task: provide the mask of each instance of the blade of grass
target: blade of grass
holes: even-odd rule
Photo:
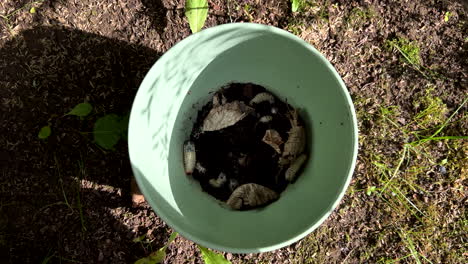
[[[458,112],[465,104],[468,100],[468,96],[457,109],[452,114],[444,123],[430,138],[434,137],[440,133],[447,125],[450,121]]]
[[[62,179],[59,164],[56,156],[54,153],[54,160],[57,168],[57,172],[59,177],[59,181],[65,203],[70,209],[73,213],[73,209],[72,207],[69,203],[63,186],[63,181]]]
[[[406,156],[407,150],[408,152],[408,146],[407,148],[406,143],[403,148],[403,152],[399,162],[393,173],[391,177],[384,186],[381,190],[381,194],[386,189],[388,185],[393,179],[397,174],[398,173],[401,166]]]
[[[466,97],[462,103],[452,114],[436,132],[430,136],[430,137],[415,141],[411,143],[412,146],[422,144],[428,141],[434,140],[453,139],[464,139],[468,138],[467,136],[450,136],[440,137],[436,137],[449,123],[453,118],[466,103],[468,101],[468,97]]]
[[[418,256],[419,256],[419,254],[416,250],[412,241],[405,233],[401,232],[399,232],[401,237],[403,241],[406,241],[408,249],[410,250],[411,254],[417,263],[417,264],[421,264],[421,262]]]

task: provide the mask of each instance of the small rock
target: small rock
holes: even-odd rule
[[[145,200],[145,199],[138,187],[134,178],[132,178],[131,183],[131,189],[132,203],[134,207],[138,206],[146,201]]]
[[[439,166],[439,172],[442,174],[446,174],[447,172],[446,168],[443,166]]]

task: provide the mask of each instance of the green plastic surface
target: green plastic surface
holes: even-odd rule
[[[140,86],[131,111],[129,130],[129,153],[134,174],[144,196],[159,216],[170,226],[183,236],[203,246],[227,252],[240,253],[263,252],[286,246],[302,238],[319,226],[329,215],[343,196],[351,179],[357,155],[357,124],[353,105],[343,81],[330,63],[312,46],[294,35],[277,28],[255,24],[243,23],[239,24],[228,24],[204,30],[185,39],[173,47],[159,59],[151,69]],[[198,183],[184,173],[182,157],[182,142],[188,138],[198,111],[211,97],[209,93],[230,82],[252,82],[264,86],[299,109],[308,129],[308,147],[311,156],[298,180],[284,191],[279,200],[264,208],[250,211],[232,211],[222,206],[219,202],[203,191]]]

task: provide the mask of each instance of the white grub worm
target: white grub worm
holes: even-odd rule
[[[216,179],[210,179],[209,182],[210,185],[215,188],[219,188],[224,185],[227,181],[227,177],[222,171],[218,176],[218,178]]]
[[[196,155],[195,144],[191,141],[185,141],[183,148],[183,153],[184,165],[185,173],[190,176],[193,172],[195,168],[196,162]]]
[[[196,162],[195,169],[201,174],[205,174],[206,172],[206,168],[205,168],[200,164],[202,163]]]
[[[259,122],[263,123],[267,123],[272,121],[273,117],[269,115],[268,115],[261,117],[259,120]]]
[[[300,169],[306,160],[307,158],[306,154],[301,154],[298,158],[294,160],[288,169],[286,170],[285,175],[286,180],[290,182],[294,181],[297,176],[297,174]]]
[[[275,200],[279,198],[279,195],[274,191],[264,186],[253,183],[247,183],[249,184],[244,184],[236,188],[227,201],[227,205],[231,208],[235,210],[239,210],[245,207],[250,208],[264,205]]]
[[[271,104],[273,104],[275,99],[274,98],[272,94],[265,92],[264,92],[257,94],[249,103],[250,105],[257,104],[264,102],[268,102]]]
[[[303,152],[305,148],[305,131],[303,126],[299,126],[297,110],[293,110],[291,114],[290,120],[292,128],[288,132],[289,135],[284,147],[283,157],[288,157],[290,160],[293,159]]]

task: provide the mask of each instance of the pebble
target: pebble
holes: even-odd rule
[[[439,172],[442,174],[446,174],[447,172],[446,168],[443,166],[439,166]]]

